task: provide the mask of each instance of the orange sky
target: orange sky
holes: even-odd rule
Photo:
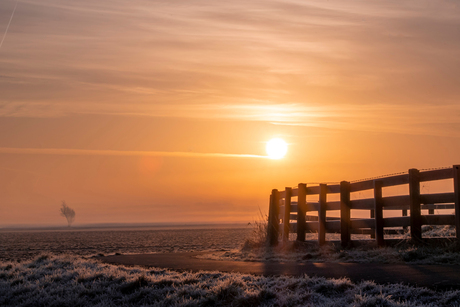
[[[0,227],[19,224],[66,225],[65,219],[59,216],[60,203],[64,200],[76,211],[75,225],[89,223],[251,221],[258,217],[258,210],[267,211],[270,190],[305,182],[329,182],[358,179],[402,171],[460,164],[460,7],[456,1],[321,1],[275,0],[253,1],[134,1],[4,0],[0,2]],[[288,155],[282,160],[264,159],[266,140],[279,136],[289,143]]]

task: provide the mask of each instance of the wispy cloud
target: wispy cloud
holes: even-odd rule
[[[130,105],[119,105],[116,110],[109,104],[100,104],[96,107],[89,104],[83,104],[80,111],[69,113],[62,105],[48,104],[43,103],[15,104],[0,103],[0,116],[15,116],[14,114],[20,113],[22,117],[59,117],[73,114],[93,114],[127,116],[158,117],[169,117],[195,119],[268,122],[277,125],[283,125],[325,128],[331,130],[344,130],[382,132],[423,135],[453,136],[460,137],[460,106],[456,104],[433,105],[421,104],[408,104],[404,105],[386,104],[340,104],[320,105],[300,103],[288,103],[278,104],[266,101],[249,100],[246,104],[231,103],[193,104],[176,104],[170,105],[164,104],[152,105],[147,109],[142,106]]]
[[[39,155],[66,155],[89,156],[149,156],[172,157],[206,158],[268,158],[267,156],[247,154],[238,154],[216,153],[183,152],[150,151],[130,151],[108,150],[98,150],[76,149],[52,148],[10,148],[0,147],[0,154],[16,154]]]
[[[180,3],[133,1],[128,5],[123,1],[89,1],[23,0],[14,15],[14,27],[9,28],[8,45],[3,46],[0,61],[0,117],[58,117],[77,113],[131,115],[229,120],[263,121],[286,125],[322,127],[331,129],[380,131],[415,134],[458,135],[449,125],[460,125],[458,112],[460,55],[458,7],[448,2],[437,3],[434,8],[415,0],[401,3],[354,1],[315,2],[294,0],[240,1],[223,2],[189,1]],[[11,20],[10,10],[0,10],[0,19]],[[64,16],[58,20],[52,16]]]
[[[0,42],[0,50],[6,37],[12,20],[17,7],[17,3],[19,2],[16,1],[15,5],[10,18],[6,28],[3,36],[1,41]]]
[[[313,105],[309,106],[301,103],[293,103],[277,104],[261,101],[252,101],[247,104],[190,104],[167,106],[168,105],[158,106],[149,112],[141,112],[111,113],[117,115],[168,117],[177,117],[203,119],[247,121],[269,122],[276,125],[300,126],[325,128],[333,130],[346,130],[380,132],[425,135],[452,136],[459,137],[460,133],[457,128],[460,124],[460,106],[456,104],[439,106],[431,105],[404,105],[382,104],[329,105],[323,106]]]

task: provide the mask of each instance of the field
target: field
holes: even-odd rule
[[[460,305],[460,290],[438,292],[424,288],[418,288],[398,284],[378,285],[371,281],[366,281],[356,284],[346,279],[336,279],[314,278],[306,276],[300,277],[266,277],[237,274],[230,274],[215,272],[182,273],[160,269],[129,268],[121,266],[102,264],[94,260],[67,255],[55,256],[43,255],[31,260],[20,262],[1,262],[0,267],[0,306],[213,306],[217,305],[224,306],[456,306]]]
[[[217,272],[179,272],[156,268],[127,267],[104,264],[92,256],[99,253],[163,252],[208,250],[210,255],[218,255],[240,261],[247,261],[251,253],[260,259],[267,256],[267,251],[256,247],[257,237],[248,229],[187,229],[183,230],[132,230],[128,236],[126,230],[115,231],[21,232],[0,233],[2,241],[11,245],[1,245],[3,258],[0,263],[0,306],[297,306],[460,306],[460,290],[436,290],[399,284],[380,285],[370,281],[354,283],[347,279],[329,279],[307,276],[297,277],[281,276],[269,277]],[[402,253],[395,248],[351,250],[327,249],[310,250],[310,256],[292,245],[271,251],[271,259],[290,259],[294,261],[347,261],[380,262],[382,258],[397,259]],[[439,247],[438,255],[444,253],[445,257],[458,259],[458,251],[452,245]],[[405,252],[416,259],[423,249],[413,247]],[[245,236],[247,244],[242,244]],[[426,261],[434,261],[427,256]]]

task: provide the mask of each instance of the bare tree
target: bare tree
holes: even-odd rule
[[[62,205],[61,212],[61,216],[65,217],[67,220],[69,228],[73,222],[75,218],[75,211],[66,205],[66,204],[63,200],[61,207]]]

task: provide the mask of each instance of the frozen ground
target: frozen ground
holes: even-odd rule
[[[121,230],[67,231],[0,232],[0,306],[182,306],[358,306],[460,306],[460,291],[437,291],[398,284],[378,285],[371,281],[366,281],[356,284],[346,279],[331,279],[308,277],[266,277],[215,272],[183,273],[159,269],[130,268],[100,263],[90,257],[95,254],[181,252],[186,251],[209,251],[208,256],[221,259],[250,260],[338,261],[369,262],[385,262],[412,261],[426,263],[459,263],[459,249],[453,244],[429,250],[409,246],[404,249],[355,249],[351,250],[315,249],[302,250],[292,244],[284,246],[269,252],[255,242],[259,239],[250,228],[234,229]],[[437,236],[442,232],[447,236],[452,229],[424,229]],[[244,245],[244,238],[249,238]]]
[[[441,243],[418,246],[413,245],[409,240],[409,233],[391,237],[401,239],[400,243],[393,247],[377,248],[374,242],[369,240],[369,235],[365,238],[371,242],[354,248],[344,249],[339,245],[334,246],[330,245],[319,248],[315,241],[317,234],[308,234],[306,239],[311,241],[304,243],[290,241],[286,243],[281,243],[275,248],[266,248],[264,230],[259,230],[252,234],[242,247],[227,251],[215,251],[198,256],[201,258],[219,260],[254,261],[283,261],[306,262],[347,262],[370,263],[395,263],[430,264],[460,264],[460,246],[454,239]],[[423,226],[423,238],[455,238],[455,227],[449,226]],[[328,240],[340,240],[340,235],[329,234]],[[295,236],[292,236],[291,240],[295,240]]]
[[[154,253],[200,251],[206,250],[213,251],[224,251],[239,248],[251,232],[251,228],[208,228],[164,229],[148,229],[140,228],[107,230],[107,229],[80,230],[76,229],[68,229],[48,231],[0,231],[0,260],[7,260],[30,259],[42,253],[65,254],[88,256],[97,254],[132,253]]]
[[[0,306],[402,306],[460,306],[460,291],[435,291],[424,288],[411,287],[399,284],[379,285],[367,280],[357,284],[345,279],[331,279],[308,277],[268,277],[214,272],[182,273],[160,269],[152,269],[132,268],[103,264],[91,259],[67,255],[54,256],[44,255],[21,262],[0,261]]]

